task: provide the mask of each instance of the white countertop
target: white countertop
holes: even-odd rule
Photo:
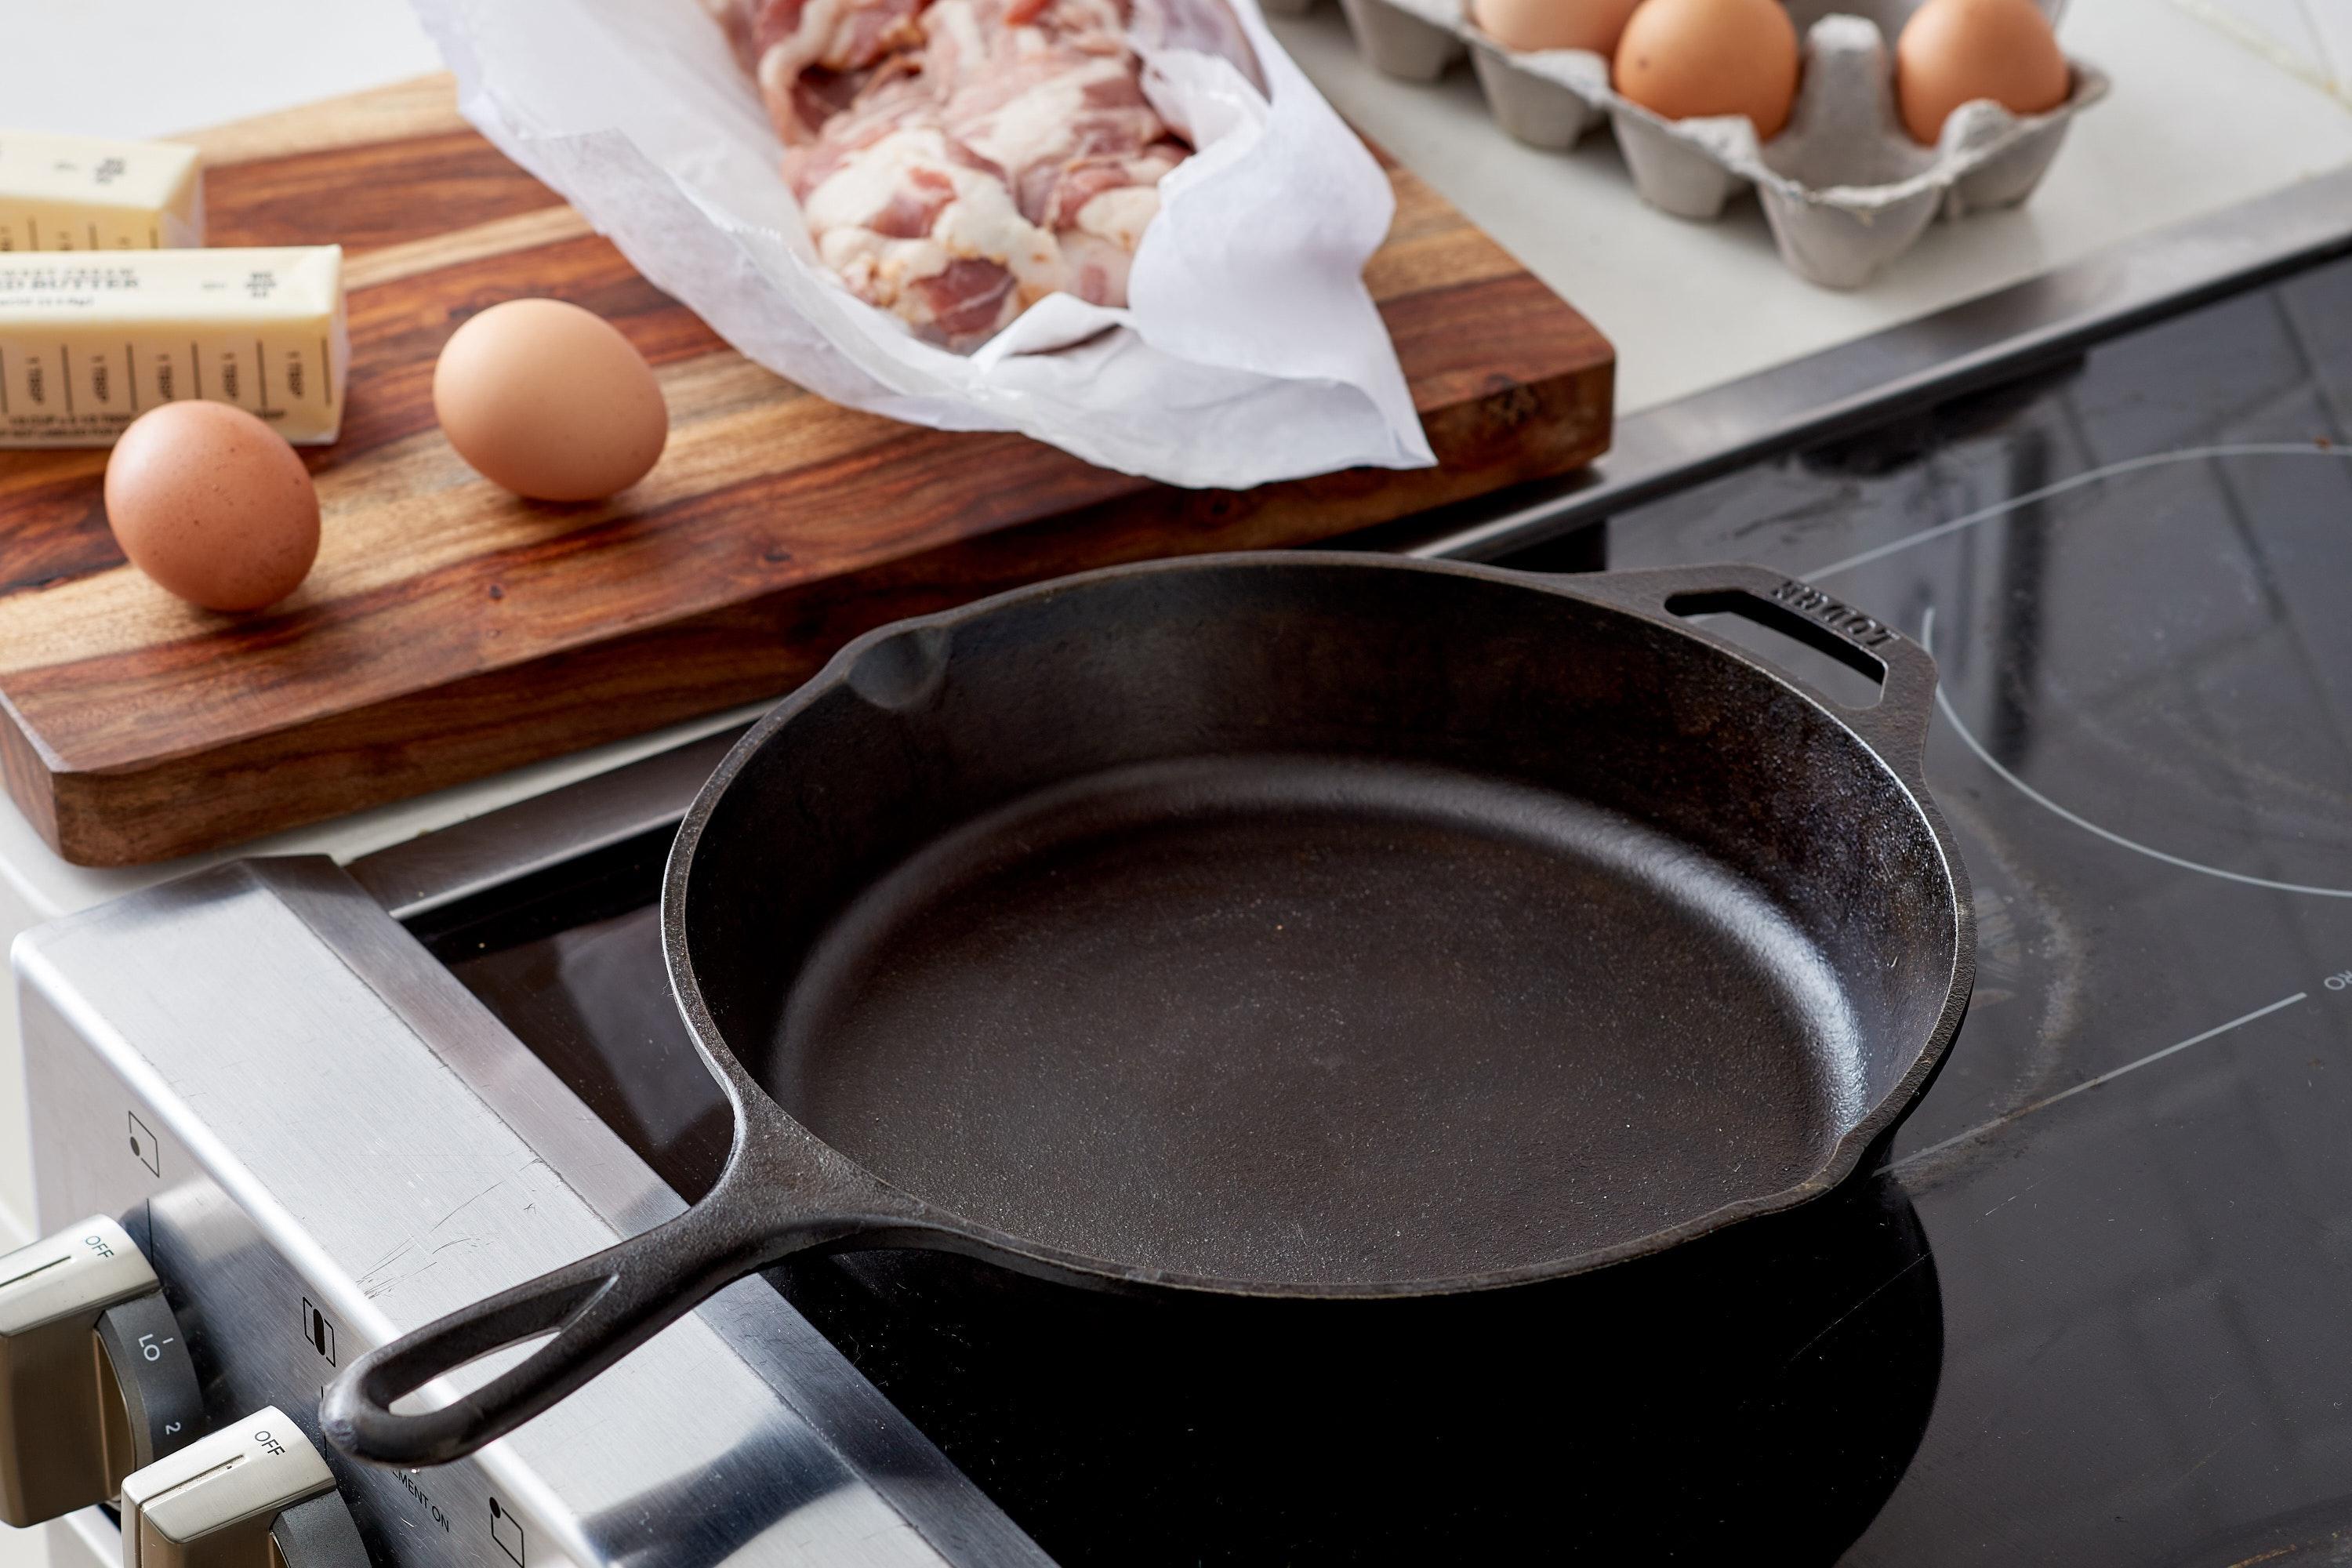
[[[1928,312],[2129,238],[2352,163],[2352,89],[2335,96],[2315,83],[2342,78],[2326,42],[2246,48],[2182,9],[2235,6],[2260,20],[2279,7],[2254,0],[2073,0],[2060,32],[2066,47],[2112,74],[2114,95],[2080,120],[2047,182],[2024,208],[1940,226],[1882,279],[1853,294],[1815,289],[1783,270],[1752,200],[1713,226],[1685,223],[1642,206],[1606,134],[1595,134],[1570,155],[1515,144],[1490,122],[1466,68],[1434,88],[1382,79],[1356,57],[1337,10],[1328,0],[1314,16],[1276,22],[1277,32],[1342,110],[1445,195],[1602,328],[1619,350],[1619,412],[1632,413]],[[79,0],[12,8],[5,121],[31,128],[131,136],[163,134],[412,77],[439,64],[402,0]],[[235,852],[323,852],[343,859],[559,785],[727,721],[715,720],[287,835]],[[202,859],[123,871],[90,871],[58,861],[12,808],[0,805],[0,937],[202,863]],[[30,1214],[12,1008],[0,1026],[0,1243]],[[42,1531],[0,1531],[0,1564],[38,1564]],[[84,1563],[87,1554],[57,1534],[61,1562]]]
[[[1275,20],[1281,39],[1334,103],[1368,134],[1434,186],[1601,328],[1619,350],[1618,413],[1627,415],[1871,332],[2068,263],[2100,248],[2352,163],[2352,107],[2164,0],[2070,0],[2059,30],[2065,49],[2110,73],[2113,93],[2077,120],[2046,180],[2023,206],[1935,226],[1917,247],[1863,289],[1845,293],[1808,285],[1782,268],[1758,204],[1743,196],[1715,224],[1680,220],[1643,205],[1606,131],[1588,135],[1572,153],[1546,153],[1512,141],[1494,124],[1466,65],[1435,86],[1384,79],[1357,56],[1337,5],[1326,0],[1307,18]]]
[[[14,5],[8,21],[11,78],[1,114],[8,124],[34,130],[135,138],[173,134],[415,77],[441,68],[437,54],[403,0],[81,0],[66,4]]]

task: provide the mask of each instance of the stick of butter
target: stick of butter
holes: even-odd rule
[[[140,413],[163,402],[196,397],[231,404],[257,415],[297,444],[326,444],[339,434],[349,356],[340,246],[301,247],[0,255],[0,447],[109,446]]]
[[[0,252],[194,247],[203,245],[202,162],[195,147],[171,143],[111,141],[0,130]]]

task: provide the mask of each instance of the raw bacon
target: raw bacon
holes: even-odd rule
[[[757,79],[771,118],[787,144],[783,171],[805,213],[820,258],[858,298],[898,315],[923,336],[956,350],[978,345],[1045,295],[1061,290],[1105,306],[1124,305],[1131,258],[1159,205],[1158,183],[1191,153],[1143,94],[1140,60],[1127,37],[1125,0],[714,0],[736,51]]]
[[[719,0],[715,6],[734,51],[758,84],[771,119],[788,143],[813,137],[825,120],[853,100],[893,52],[915,47],[922,40],[919,15],[925,0]]]

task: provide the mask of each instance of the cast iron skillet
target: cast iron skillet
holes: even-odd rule
[[[862,637],[744,737],[700,794],[675,840],[663,894],[665,948],[678,1005],[737,1119],[730,1160],[709,1193],[676,1219],[363,1354],[326,1391],[321,1427],[352,1457],[408,1467],[461,1458],[542,1411],[731,1280],[806,1248],[940,1247],[1097,1289],[1316,1299],[1415,1297],[1506,1287],[1626,1259],[1827,1191],[1908,1108],[1959,1026],[1974,950],[1965,874],[1919,779],[1935,670],[1917,647],[1805,585],[1743,566],[1550,578],[1386,556],[1300,553],[1200,557],[1114,569],[1028,588]],[[1874,707],[1836,706],[1683,616],[1720,610],[1774,626],[1881,679]],[[485,1353],[553,1331],[528,1358],[440,1409],[395,1415],[390,1403]]]

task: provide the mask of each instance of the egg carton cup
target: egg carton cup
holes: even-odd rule
[[[1614,93],[1607,58],[1581,50],[1511,51],[1482,34],[1454,0],[1339,0],[1360,52],[1385,75],[1433,82],[1467,55],[1494,118],[1513,137],[1540,148],[1567,150],[1604,120],[1610,123],[1640,195],[1652,205],[1684,218],[1714,220],[1743,188],[1755,188],[1785,263],[1801,277],[1824,287],[1856,289],[1914,246],[1934,221],[2022,203],[2051,166],[2074,116],[2106,96],[2110,81],[2096,67],[2069,57],[2072,83],[2067,101],[2042,114],[2019,116],[1989,100],[1964,105],[1948,118],[1935,146],[1919,145],[1904,128],[1895,101],[1891,43],[1921,0],[1792,0],[1788,8],[1803,38],[1802,79],[1788,125],[1765,142],[1744,116],[1670,121]],[[1304,13],[1316,0],[1277,0],[1268,8]],[[2053,22],[2064,0],[2041,0]]]

